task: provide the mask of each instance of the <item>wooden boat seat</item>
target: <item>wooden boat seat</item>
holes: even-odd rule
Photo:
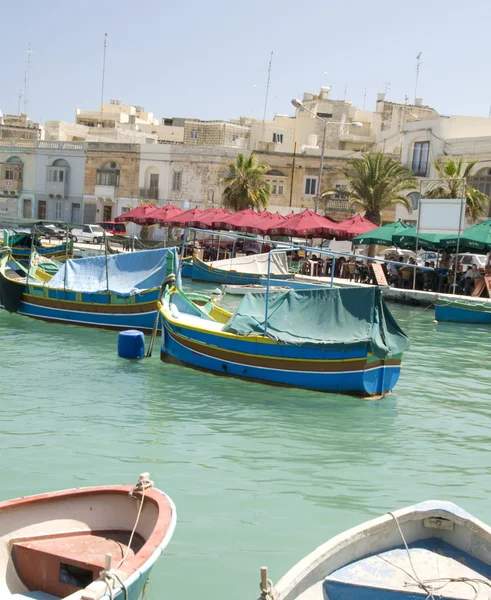
[[[111,552],[113,559],[113,565],[115,569],[127,551],[130,532],[124,531],[100,531],[96,532],[85,532],[10,541],[13,563],[20,578],[28,590],[36,590],[63,598],[85,587],[97,579],[104,567],[105,555]],[[131,560],[144,544],[143,538],[135,535],[126,560]],[[49,600],[46,598],[33,596],[37,600]]]
[[[336,600],[350,600],[357,598],[368,600],[385,600],[427,598],[428,594],[418,587],[404,546],[400,546],[353,562],[331,573],[324,581],[325,597]],[[437,588],[448,579],[466,578],[474,582],[472,586],[467,583],[456,581],[452,582],[448,581],[435,596],[442,600],[451,600],[455,599],[466,600],[489,598],[489,587],[484,583],[477,584],[478,580],[490,583],[491,567],[467,553],[435,538],[430,538],[417,541],[409,545],[412,563],[420,581],[443,580],[434,584]]]
[[[5,272],[6,277],[10,279],[17,280],[22,280],[26,281],[26,277],[23,275],[21,275],[15,271],[11,269],[6,269]]]

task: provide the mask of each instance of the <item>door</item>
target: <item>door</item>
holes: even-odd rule
[[[104,206],[103,209],[103,221],[111,221],[112,219],[112,206]]]
[[[150,198],[153,199],[158,199],[159,176],[159,174],[150,174]]]
[[[80,204],[78,203],[72,203],[71,212],[71,222],[74,223],[80,223]]]
[[[32,200],[29,198],[24,198],[23,203],[23,217],[26,218],[32,218]]]
[[[38,200],[38,217],[41,221],[46,219],[46,201],[42,200]]]

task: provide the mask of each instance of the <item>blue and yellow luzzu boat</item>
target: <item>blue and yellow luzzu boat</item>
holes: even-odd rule
[[[207,263],[193,255],[192,276],[193,280],[211,282],[219,284],[238,285],[250,285],[259,284],[261,278],[266,276],[267,272],[269,253],[264,254],[245,256],[229,259],[224,259]],[[271,276],[274,275],[275,279],[291,279],[293,275],[289,273],[285,253],[280,253],[272,256],[271,261]]]
[[[263,294],[247,294],[233,315],[223,310],[217,317],[205,313],[193,304],[177,286],[170,286],[165,291],[160,306],[163,330],[161,352],[161,360],[179,363],[220,374],[252,379],[269,383],[324,391],[376,396],[391,391],[399,378],[402,354],[408,348],[408,340],[388,310],[378,288],[291,290],[276,294],[272,300]],[[269,316],[265,316],[267,305]]]
[[[0,303],[8,311],[47,321],[114,329],[136,328],[147,332],[153,329],[162,282],[168,274],[175,272],[177,255],[174,249],[159,249],[107,256],[99,256],[67,261],[53,277],[47,276],[39,277],[39,272],[29,271],[29,277],[26,269],[12,258],[7,249],[0,255]]]

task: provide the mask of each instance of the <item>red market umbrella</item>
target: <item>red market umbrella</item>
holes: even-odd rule
[[[166,223],[171,226],[175,226],[183,228],[189,227],[191,223],[195,222],[197,218],[199,218],[204,211],[198,208],[194,208],[187,211],[183,212],[175,217],[169,218]]]
[[[356,215],[339,222],[333,229],[343,235],[350,238],[358,235],[362,235],[378,227],[377,225],[360,215]]]
[[[221,206],[217,208],[210,208],[205,210],[195,221],[191,222],[188,226],[204,229],[209,229],[213,227],[213,223],[218,219],[222,219],[227,218],[232,214]]]
[[[149,215],[157,210],[159,208],[149,204],[144,204],[126,212],[119,216],[115,218],[115,222],[132,222],[145,225]]]
[[[292,217],[288,217],[288,221],[277,227],[274,227],[269,230],[269,235],[286,235],[292,237],[327,237],[332,234],[336,227],[337,223],[327,218],[323,217],[308,209]]]
[[[165,206],[159,207],[153,212],[149,214],[147,219],[148,223],[146,224],[159,224],[162,226],[166,226],[168,220],[178,216],[184,212],[181,209],[169,203]]]
[[[288,219],[284,216],[278,213],[269,214],[263,217],[257,221],[251,226],[247,227],[248,232],[257,234],[262,235],[266,235],[271,228],[278,227],[286,223]]]
[[[228,217],[220,218],[214,221],[213,224],[214,228],[226,230],[238,230],[246,224],[250,225],[261,217],[258,213],[249,208],[232,214]]]

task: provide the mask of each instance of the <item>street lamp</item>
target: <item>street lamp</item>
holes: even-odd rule
[[[324,157],[327,126],[329,124],[338,124],[342,125],[347,124],[348,126],[361,127],[364,125],[360,122],[348,122],[348,123],[341,121],[333,122],[335,121],[328,121],[315,113],[308,108],[298,99],[292,99],[291,102],[295,108],[302,108],[324,123],[323,139],[322,143],[318,182],[314,204],[314,211],[317,212],[320,198],[320,191]]]

